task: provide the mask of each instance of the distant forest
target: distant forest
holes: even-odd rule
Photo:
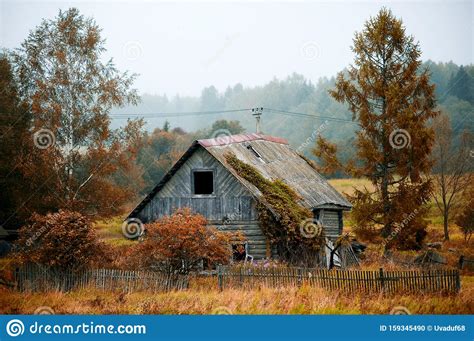
[[[140,153],[139,163],[145,170],[145,192],[156,183],[194,138],[211,137],[217,129],[226,129],[232,133],[247,132],[255,132],[255,121],[250,112],[180,116],[176,115],[163,117],[155,116],[151,118],[148,113],[170,113],[229,110],[247,108],[262,107],[310,115],[325,116],[341,119],[341,121],[331,121],[287,113],[280,113],[264,110],[262,118],[262,131],[267,134],[286,138],[295,149],[309,157],[314,158],[311,152],[316,136],[320,134],[339,146],[342,160],[347,159],[353,152],[354,133],[357,128],[346,106],[338,103],[328,95],[328,90],[334,87],[335,77],[320,79],[315,85],[301,74],[293,74],[284,80],[274,79],[263,86],[245,87],[241,84],[230,86],[221,94],[213,85],[203,89],[200,97],[182,97],[178,95],[170,99],[166,96],[143,94],[139,106],[131,106],[113,111],[112,115],[114,126],[123,123],[118,117],[145,117],[147,132],[148,148]],[[474,131],[474,65],[460,66],[452,62],[447,63],[423,62],[422,68],[428,68],[431,73],[431,80],[436,86],[436,94],[439,108],[450,117],[455,139],[464,130]]]

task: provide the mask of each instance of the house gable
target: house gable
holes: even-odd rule
[[[154,221],[165,215],[169,215],[179,208],[189,207],[193,212],[201,214],[211,222],[219,222],[228,220],[241,221],[257,221],[257,215],[254,197],[243,184],[204,148],[198,145],[192,151],[180,164],[173,172],[166,177],[166,182],[162,183],[154,195],[143,201],[134,211],[134,216],[145,222]],[[212,195],[196,195],[193,191],[193,171],[209,170],[213,172],[215,189]]]

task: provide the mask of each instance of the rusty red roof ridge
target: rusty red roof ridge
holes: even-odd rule
[[[260,140],[262,140],[282,144],[289,145],[288,140],[284,139],[284,138],[267,135],[254,133],[249,134],[227,135],[219,136],[215,138],[207,139],[201,139],[196,141],[201,145],[206,148],[210,147],[227,145],[235,143],[239,143]]]

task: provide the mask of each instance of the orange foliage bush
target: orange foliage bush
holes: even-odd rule
[[[146,226],[146,235],[143,242],[139,243],[136,247],[130,249],[127,259],[128,264],[139,268],[157,270],[175,274],[180,273],[185,274],[200,267],[203,260],[211,264],[225,264],[229,262],[232,256],[231,242],[243,243],[243,237],[239,234],[222,232],[212,227],[207,226],[207,221],[202,215],[194,214],[188,209],[179,209],[172,214]]]
[[[20,229],[19,234],[19,238],[16,245],[18,260],[22,263],[35,263],[64,270],[77,270],[92,265],[94,262],[103,261],[106,254],[106,247],[103,243],[99,242],[89,221],[86,217],[77,212],[60,210],[59,212],[45,215],[33,214],[30,219],[29,223]]]

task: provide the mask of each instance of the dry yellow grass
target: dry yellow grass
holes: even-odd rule
[[[427,204],[429,209],[427,217],[429,221],[427,232],[428,232],[425,242],[442,242],[443,244],[442,248],[440,251],[443,255],[448,258],[448,264],[455,266],[458,259],[461,254],[468,256],[474,256],[474,243],[468,243],[464,241],[464,237],[460,231],[459,227],[452,223],[449,226],[450,241],[444,241],[443,228],[443,221],[440,212],[433,201]],[[354,192],[354,188],[361,189],[366,187],[370,190],[373,190],[373,186],[368,179],[349,179],[333,179],[329,180],[330,184],[341,193],[352,195]],[[353,226],[353,222],[351,220],[350,212],[345,212],[344,221],[344,228],[345,232],[350,232]],[[372,246],[376,249],[376,245]]]
[[[405,306],[414,314],[474,314],[474,275],[464,270],[461,282],[461,292],[457,295],[448,296],[437,294],[400,295],[386,296],[379,294],[368,295],[356,292],[349,294],[304,286],[300,288],[291,287],[276,289],[266,288],[250,290],[225,289],[222,293],[217,288],[216,278],[201,278],[192,280],[190,290],[154,294],[145,292],[127,294],[99,291],[94,289],[73,291],[69,293],[21,293],[0,287],[0,314],[32,314],[39,306],[50,306],[56,313],[63,314],[210,314],[219,307],[224,307],[234,314],[388,314],[394,306]],[[473,243],[465,243],[462,235],[453,224],[450,228],[451,241],[443,242],[440,252],[447,258],[449,266],[455,267],[461,254],[474,256]],[[132,243],[121,236],[121,218],[97,223],[96,228],[100,238],[114,245],[127,245]],[[370,243],[365,253],[366,257],[362,264],[362,269],[398,268],[399,266],[381,261],[380,246]],[[438,211],[432,204],[429,217],[431,222],[428,229],[427,241],[443,241],[442,224]],[[329,182],[339,191],[348,194],[353,194],[353,188],[372,187],[369,181],[362,179],[336,179]],[[350,212],[345,221],[345,231],[350,230]],[[402,256],[414,256],[417,252],[404,252]]]
[[[201,289],[192,288],[186,291],[163,293],[140,293],[124,294],[91,290],[81,290],[68,293],[21,293],[5,290],[0,293],[0,314],[31,314],[40,306],[50,306],[57,314],[212,314],[217,308],[224,307],[234,314],[387,314],[396,306],[403,306],[409,309],[412,314],[474,314],[474,284],[471,278],[470,284],[464,287],[459,294],[454,296],[432,295],[406,295],[384,296],[380,294],[369,295],[360,293],[343,294],[338,292],[304,286],[300,288],[290,287],[278,289],[265,288],[252,290],[244,290],[228,289],[221,292],[215,288],[211,290],[201,287]]]
[[[374,187],[370,181],[366,179],[345,178],[343,179],[330,179],[329,182],[333,187],[341,193],[351,195],[354,193],[354,188],[359,189],[366,187],[370,190],[373,190]]]
[[[367,179],[343,178],[345,179],[330,179],[329,182],[337,191],[345,195],[346,197],[354,194],[354,189],[362,189],[365,187],[370,190],[375,189],[371,182]],[[350,212],[344,212],[344,227],[346,232],[350,232],[353,226],[353,221],[352,223]]]
[[[124,218],[125,217],[120,216],[105,220],[98,221],[94,224],[98,237],[110,244],[114,246],[122,246],[133,245],[134,242],[124,237],[122,231],[122,226]]]

